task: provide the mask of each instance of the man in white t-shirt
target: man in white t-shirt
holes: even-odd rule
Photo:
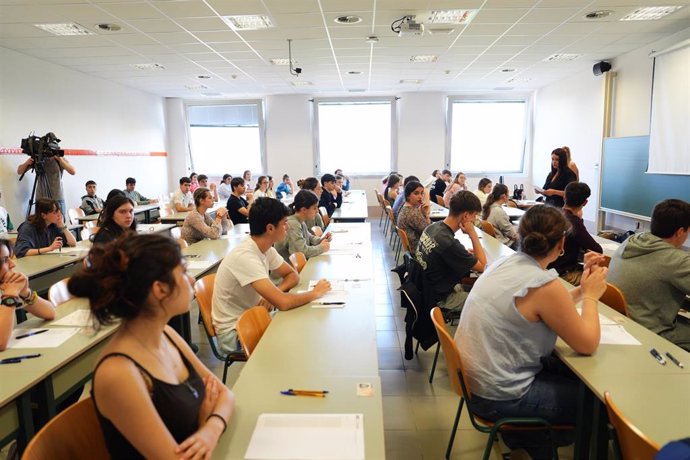
[[[191,179],[188,177],[183,177],[179,179],[180,188],[176,191],[175,191],[172,198],[174,206],[176,212],[185,212],[190,211],[194,209],[194,203],[193,196],[190,190],[191,188]]]
[[[221,262],[216,275],[212,305],[212,318],[220,348],[225,353],[236,350],[238,346],[237,342],[236,325],[239,316],[245,311],[256,305],[272,306],[282,311],[298,307],[317,299],[330,290],[330,283],[326,280],[320,280],[312,290],[301,293],[288,293],[299,281],[299,275],[290,265],[286,263],[272,245],[284,241],[287,234],[287,224],[288,208],[279,201],[271,198],[260,198],[255,200],[249,212],[250,235],[237,245]],[[277,286],[269,277],[269,270],[273,276],[282,279]]]

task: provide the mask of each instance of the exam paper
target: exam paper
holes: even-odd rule
[[[601,331],[600,344],[625,345],[641,345],[641,343],[634,337],[621,325],[601,325]]]
[[[342,308],[347,300],[347,292],[343,281],[337,280],[329,280],[331,284],[331,290],[321,297],[312,302],[312,308]],[[309,285],[310,290],[314,288],[318,281],[319,280],[310,280]],[[326,303],[337,303],[334,305],[323,305]]]
[[[200,270],[207,269],[211,264],[211,262],[204,260],[186,259],[186,266],[188,270]]]
[[[89,247],[78,246],[72,247],[64,246],[60,249],[57,249],[46,253],[49,254],[69,254],[80,255],[89,251]]]
[[[90,310],[84,310],[77,310],[58,320],[53,321],[50,325],[57,326],[77,326],[84,327],[92,325],[92,319]]]
[[[260,414],[245,455],[245,460],[365,460],[363,423],[363,414]]]
[[[602,243],[601,245],[603,249],[606,249],[612,251],[616,251],[620,245],[616,243]]]
[[[21,328],[13,330],[11,338],[7,348],[21,349],[30,348],[56,348],[60,346],[80,330],[77,328],[56,328],[50,329],[46,332],[20,339],[16,339],[15,337],[32,332],[39,331],[46,328],[42,328],[24,329]]]
[[[608,325],[620,325],[615,321],[607,317],[600,313],[599,314],[599,321],[601,326]],[[582,311],[580,307],[577,308],[578,314],[582,315]]]

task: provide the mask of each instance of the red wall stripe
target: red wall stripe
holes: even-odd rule
[[[146,156],[167,157],[168,155],[166,151],[143,152],[110,151],[98,151],[87,149],[65,149],[65,154],[72,156]],[[0,155],[24,154],[20,148],[0,148]]]

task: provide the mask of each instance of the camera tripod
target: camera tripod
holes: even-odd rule
[[[31,157],[34,159],[34,163],[20,176],[19,181],[21,181],[26,173],[29,169],[33,170],[35,174],[31,195],[28,204],[26,216],[27,220],[31,213],[33,206],[34,208],[37,187],[40,186],[46,196],[52,196],[50,185],[46,175],[44,167],[45,165],[45,158],[41,158]]]

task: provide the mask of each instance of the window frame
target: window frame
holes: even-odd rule
[[[390,103],[391,113],[391,134],[390,171],[373,172],[362,174],[352,174],[348,173],[348,177],[367,178],[379,178],[390,173],[397,170],[398,138],[398,127],[397,123],[398,115],[397,97],[393,96],[375,96],[373,97],[333,97],[313,98],[311,101],[313,105],[312,112],[313,166],[313,171],[316,178],[326,173],[332,173],[332,171],[322,171],[321,168],[318,109],[320,103],[336,103],[346,105],[351,104],[385,102]]]
[[[460,102],[485,103],[512,103],[517,102],[524,103],[524,137],[520,170],[486,171],[472,171],[474,172],[462,171],[469,177],[485,177],[489,175],[516,176],[524,176],[529,174],[528,167],[532,143],[533,100],[531,94],[513,94],[505,96],[497,95],[486,96],[456,95],[447,97],[446,118],[446,140],[444,162],[446,168],[450,170],[452,150],[452,136],[453,104]]]
[[[266,174],[267,168],[265,116],[264,103],[264,99],[248,99],[244,100],[188,100],[184,102],[185,116],[185,128],[187,139],[186,148],[190,169],[195,172],[194,163],[194,159],[191,147],[191,142],[189,112],[189,107],[210,106],[249,105],[256,105],[259,128],[260,162],[262,168],[262,172],[252,171],[252,176],[260,174]],[[228,172],[234,176],[241,177],[244,169],[237,171],[229,171],[221,172],[220,176]]]

